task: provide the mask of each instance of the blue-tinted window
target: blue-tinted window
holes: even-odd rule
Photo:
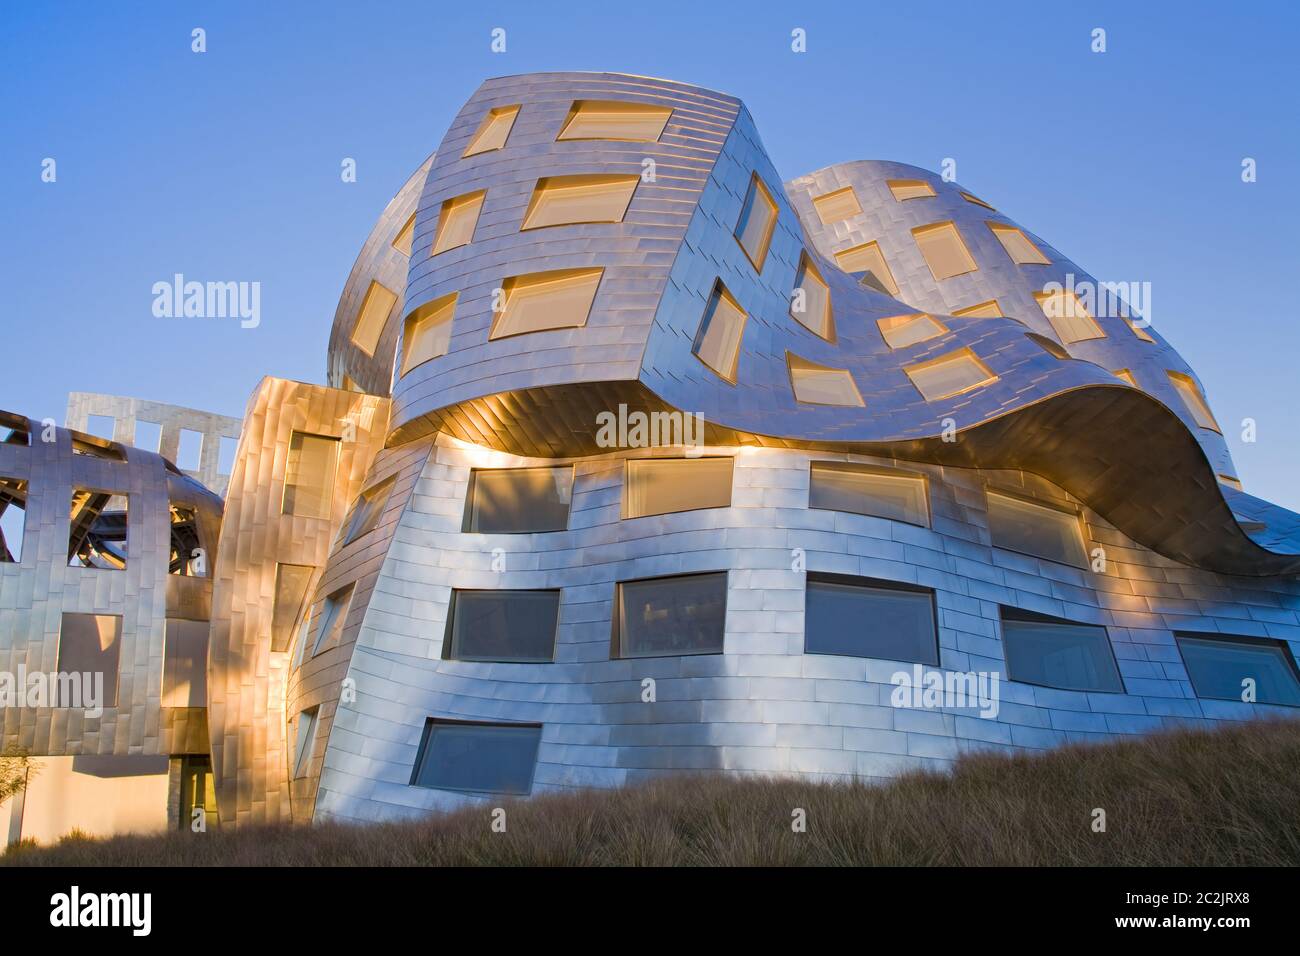
[[[1009,679],[1021,682],[1072,690],[1123,693],[1124,688],[1105,627],[1079,624],[1006,608],[1002,608],[1002,634]]]
[[[845,579],[810,575],[806,587],[805,622],[805,652],[938,664],[938,646],[932,591],[860,579]]]
[[[727,583],[727,572],[719,572],[624,582],[618,585],[618,615],[615,636],[615,657],[640,657],[722,653],[724,641]]]
[[[1176,639],[1194,689],[1198,697],[1242,701],[1246,699],[1246,680],[1254,680],[1254,701],[1260,703],[1300,706],[1300,685],[1294,660],[1289,650],[1281,641],[1241,638],[1211,637],[1202,635],[1178,634]]]
[[[458,660],[516,662],[548,662],[553,661],[561,591],[557,590],[453,590],[445,657]]]
[[[538,725],[461,723],[428,719],[412,779],[412,785],[439,789],[489,793],[528,794],[531,789],[542,728]]]

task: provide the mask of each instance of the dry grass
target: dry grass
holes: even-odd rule
[[[97,841],[77,836],[43,849],[21,844],[0,858],[5,865],[147,866],[514,865],[573,866],[630,865],[1169,865],[1300,865],[1300,722],[1269,721],[1210,731],[1178,731],[1105,745],[1068,748],[1034,756],[971,755],[959,761],[952,775],[912,774],[884,786],[807,784],[788,780],[680,777],[617,791],[592,791],[499,803],[507,808],[507,833],[492,833],[489,808],[475,808],[422,822],[372,826],[270,827]],[[792,833],[792,809],[806,810],[807,832]],[[1093,808],[1106,809],[1106,832],[1092,832]]]

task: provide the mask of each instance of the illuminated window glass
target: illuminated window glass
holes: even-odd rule
[[[1066,360],[1071,358],[1070,354],[1057,342],[1045,336],[1034,333],[1026,333],[1026,337],[1054,357],[1061,360]]]
[[[1243,484],[1239,479],[1233,476],[1222,474],[1218,474],[1216,479],[1221,483],[1237,490],[1243,490]]]
[[[1300,706],[1300,683],[1294,658],[1288,646],[1280,640],[1186,633],[1176,633],[1175,637],[1196,695],[1202,698],[1242,701],[1247,687],[1254,688],[1254,702],[1287,706]]]
[[[495,316],[489,338],[496,339],[518,334],[555,329],[582,327],[586,324],[603,272],[601,268],[559,270],[507,278],[502,286],[505,298],[503,310]]]
[[[952,315],[960,317],[973,317],[984,318],[1003,317],[1003,312],[997,300],[989,300],[984,302],[952,312]]]
[[[848,512],[886,518],[928,527],[930,523],[926,480],[922,476],[883,471],[866,466],[843,462],[812,462],[810,468],[809,508]]]
[[[1137,387],[1137,383],[1133,374],[1130,369],[1117,369],[1119,370],[1114,370],[1112,374],[1124,381],[1131,386]]]
[[[769,192],[756,174],[751,177],[749,189],[734,234],[755,268],[761,272],[776,223],[777,207]]]
[[[485,199],[486,191],[479,191],[450,199],[443,202],[431,254],[436,255],[470,243]]]
[[[976,271],[977,266],[954,224],[950,221],[912,229],[912,234],[934,278],[940,280]]]
[[[1062,289],[1049,292],[1034,293],[1035,299],[1064,344],[1105,337],[1105,335],[1093,318],[1082,301],[1073,291]]]
[[[962,198],[966,201],[994,211],[996,211],[993,206],[979,198],[969,193],[963,191],[960,194]]]
[[[1087,567],[1087,558],[1078,513],[1058,509],[1047,504],[1031,502],[990,490],[987,495],[989,527],[993,546],[1080,567]]]
[[[988,221],[987,225],[1002,245],[1013,262],[1020,264],[1048,264],[1051,262],[1019,228]]]
[[[803,253],[795,283],[795,294],[792,298],[791,315],[801,324],[824,339],[831,340],[834,335],[834,330],[830,295],[828,286],[808,256]],[[803,294],[801,298],[798,294],[800,289]]]
[[[572,465],[554,467],[487,469],[472,470],[466,498],[466,510],[462,531],[475,533],[528,533],[566,530],[572,494],[574,470]]]
[[[1166,373],[1193,418],[1199,426],[1216,431],[1221,431],[1208,405],[1195,381],[1190,376],[1170,370]]]
[[[277,563],[272,619],[271,650],[281,653],[289,648],[293,637],[293,626],[303,605],[314,569],[312,566]]]
[[[658,141],[672,113],[669,107],[622,101],[577,101],[573,105],[568,118],[557,140],[612,140],[646,142]]]
[[[1151,344],[1155,344],[1156,340],[1150,335],[1145,326],[1139,324],[1131,320],[1125,319],[1126,322],[1133,333],[1137,337],[1142,341]]]
[[[636,175],[619,176],[611,175],[575,175],[538,179],[520,230],[526,230],[568,224],[599,223],[617,223],[622,221],[640,177]]]
[[[413,232],[415,221],[415,214],[413,213],[408,219],[393,241],[391,246],[404,255],[409,257],[411,255],[413,238]]]
[[[994,382],[998,377],[968,348],[952,352],[932,360],[903,367],[906,373],[928,402],[948,398]]]
[[[560,590],[453,590],[443,656],[450,660],[539,663],[553,661],[561,594]]]
[[[787,353],[787,358],[792,387],[797,401],[810,404],[863,407],[865,404],[849,370],[826,367]]]
[[[626,464],[623,518],[629,518],[713,508],[730,507],[733,461],[729,456],[692,459],[631,459]]]
[[[927,589],[892,582],[810,573],[806,580],[805,607],[805,653],[861,657],[938,665],[938,638],[933,592]]]
[[[288,452],[282,508],[282,513],[311,518],[329,518],[332,510],[334,486],[340,440],[336,438],[292,431]]]
[[[697,334],[693,349],[695,355],[718,374],[728,381],[734,382],[736,378],[741,344],[747,314],[719,281],[715,286]]]
[[[614,656],[621,658],[649,657],[723,653],[727,592],[727,572],[718,572],[623,582],[617,585],[617,615],[613,646]]]
[[[861,214],[862,210],[855,193],[851,187],[845,187],[839,190],[813,198],[812,202],[823,224],[829,225]]]
[[[947,328],[932,316],[921,313],[884,318],[877,321],[878,328],[889,347],[895,349],[905,347],[934,338],[947,332]]]
[[[462,157],[467,157],[502,148],[506,143],[520,108],[517,104],[489,110]]]
[[[924,180],[889,180],[887,185],[896,200],[902,202],[910,199],[934,197],[936,194],[932,186]]]
[[[1004,607],[1001,612],[1003,645],[1009,679],[1016,681],[1069,690],[1115,693],[1124,693],[1124,688],[1106,630],[1102,626],[1080,624]]]
[[[892,295],[898,295],[898,288],[877,243],[875,241],[835,253],[836,262],[842,270],[849,273],[866,273],[862,281],[879,291]]]
[[[368,288],[351,334],[351,341],[368,355],[373,355],[389,314],[397,300],[397,294],[373,280]]]
[[[405,320],[403,333],[401,375],[405,375],[412,369],[432,359],[446,354],[449,349],[457,294],[453,293],[417,307]]]

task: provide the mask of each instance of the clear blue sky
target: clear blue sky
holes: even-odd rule
[[[327,335],[339,292],[360,246],[385,203],[439,140],[455,113],[484,77],[544,70],[613,70],[668,77],[726,91],[747,102],[781,175],[789,178],[838,161],[883,157],[936,169],[944,156],[956,158],[958,179],[1103,279],[1152,282],[1154,321],[1202,377],[1248,490],[1300,511],[1296,295],[1300,210],[1300,6],[1291,2],[1219,3],[752,3],[725,10],[707,2],[574,3],[560,16],[540,11],[557,3],[317,2],[3,4],[0,8],[0,300],[0,407],[61,421],[69,389],[127,394],[238,415],[260,375],[323,381]],[[154,318],[151,285],[178,272],[199,280],[260,281],[262,326],[249,331],[230,321]],[[1258,443],[1242,445],[1238,423],[1248,415],[1258,422]],[[1258,161],[1258,183],[1242,184],[1239,164],[1246,155]],[[490,29],[507,29],[507,53],[489,52]],[[789,51],[794,26],[808,30],[808,53]],[[1092,28],[1106,28],[1108,53],[1090,53]],[[357,159],[358,183],[340,182],[342,158]],[[193,27],[207,29],[208,53],[190,52]],[[44,157],[57,159],[57,183],[39,180]]]

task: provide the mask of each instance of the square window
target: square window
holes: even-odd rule
[[[111,416],[97,415],[92,414],[87,416],[87,423],[86,432],[108,441],[112,441],[114,437],[115,418]]]
[[[523,220],[520,231],[568,224],[611,223],[622,222],[640,178],[636,175],[572,175],[543,178],[538,180]]]
[[[912,229],[913,237],[935,279],[941,280],[976,271],[977,266],[954,223],[945,222]]]
[[[209,622],[168,618],[166,623],[161,707],[207,708],[207,661],[209,637]]]
[[[397,300],[397,294],[373,280],[369,286],[356,320],[350,338],[355,345],[368,355],[373,356],[376,347],[386,324],[388,316]]]
[[[1061,341],[1067,345],[1075,342],[1105,337],[1102,331],[1077,295],[1070,290],[1054,290],[1056,291],[1034,293],[1034,297],[1049,320]]]
[[[1088,564],[1079,515],[1075,512],[1062,510],[1043,503],[1036,503],[990,490],[987,495],[989,527],[993,546],[1074,566],[1087,568]]]
[[[602,268],[559,270],[507,278],[502,287],[505,299],[503,310],[495,315],[489,336],[491,340],[533,332],[585,326],[603,273]]]
[[[723,653],[724,645],[727,587],[727,572],[718,572],[623,582],[617,585],[617,609],[613,656],[623,658],[673,656]]]
[[[133,446],[145,451],[157,453],[161,446],[161,439],[162,429],[160,423],[137,419],[135,422]]]
[[[476,469],[472,471],[466,497],[466,510],[462,530],[471,533],[525,533],[562,531],[567,528],[574,476],[573,465],[555,467],[496,469]]]
[[[127,566],[129,533],[129,496],[94,490],[74,488],[71,498],[69,532],[68,565],[72,567],[83,567],[110,570],[122,570]]]
[[[731,506],[732,471],[733,459],[729,457],[693,458],[630,459],[626,464],[624,507],[623,518],[632,518],[704,509],[727,507]]]
[[[787,352],[788,370],[794,395],[797,401],[806,404],[857,407],[865,405],[851,373],[847,370],[822,366]]]
[[[887,345],[892,349],[904,348],[943,335],[949,331],[947,327],[930,315],[922,313],[883,318],[877,321],[877,325]]]
[[[462,156],[464,158],[499,149],[505,146],[520,108],[519,104],[492,109],[488,111]]]
[[[823,225],[831,225],[838,222],[861,214],[862,210],[853,188],[850,186],[813,198],[812,203]]]
[[[934,197],[936,193],[932,186],[924,180],[889,180],[887,185],[895,199],[900,202],[912,199]]]
[[[716,282],[700,325],[693,348],[694,354],[711,369],[727,381],[734,383],[737,377],[740,349],[747,315],[721,282]]]
[[[470,243],[486,196],[486,192],[482,190],[446,200],[442,205],[437,228],[430,255],[434,256]]]
[[[403,330],[401,376],[408,374],[412,369],[428,361],[446,354],[450,346],[453,319],[458,296],[455,292],[420,306],[406,318]]]
[[[777,218],[777,205],[757,174],[753,174],[734,235],[756,270],[761,272],[775,227]]]
[[[1050,264],[1050,261],[1026,235],[1019,228],[992,222],[987,222],[988,227],[999,241],[1013,262],[1017,264]]]
[[[1247,690],[1253,690],[1253,702],[1286,706],[1300,706],[1300,680],[1294,658],[1288,646],[1280,640],[1176,632],[1175,638],[1197,697],[1246,702]]]
[[[842,270],[851,274],[866,273],[860,281],[870,287],[892,296],[898,294],[899,289],[885,260],[877,242],[868,243],[835,253],[836,262]]]
[[[937,665],[939,661],[937,630],[933,591],[913,586],[867,579],[809,573],[807,577],[805,603],[805,653],[849,656]]]
[[[846,462],[812,462],[810,468],[809,508],[848,512],[896,520],[926,527],[930,526],[927,483],[923,476],[875,469]]]
[[[1019,682],[1076,691],[1124,693],[1125,689],[1113,653],[1106,629],[1100,626],[1080,624],[1004,607],[1001,611],[1003,644],[1009,679]]]
[[[90,704],[96,678],[102,674],[102,700],[94,702],[104,707],[116,707],[118,702],[118,676],[121,648],[122,617],[117,615],[74,613],[62,613],[56,668],[59,674],[83,674],[82,703]]]
[[[1167,374],[1170,381],[1198,426],[1219,432],[1220,429],[1208,405],[1196,383],[1190,376],[1170,370]]]
[[[581,100],[575,102],[557,140],[612,140],[638,142],[658,142],[673,110],[668,107],[625,101],[611,101]]]
[[[905,372],[928,402],[948,398],[994,383],[998,378],[968,347],[944,355],[932,360],[903,367]]]
[[[435,789],[474,793],[492,793],[526,795],[531,791],[541,736],[541,726],[533,724],[493,724],[447,721],[429,718],[426,722],[412,775],[411,785]]]
[[[531,663],[550,662],[554,660],[561,590],[453,590],[443,652],[444,659],[486,662],[516,662]]]
[[[334,486],[340,440],[338,438],[293,431],[288,450],[282,508],[282,513],[311,518],[329,518],[333,509]]]
[[[803,252],[796,279],[790,314],[798,322],[820,337],[828,341],[834,341],[834,328],[829,287],[807,254]]]

